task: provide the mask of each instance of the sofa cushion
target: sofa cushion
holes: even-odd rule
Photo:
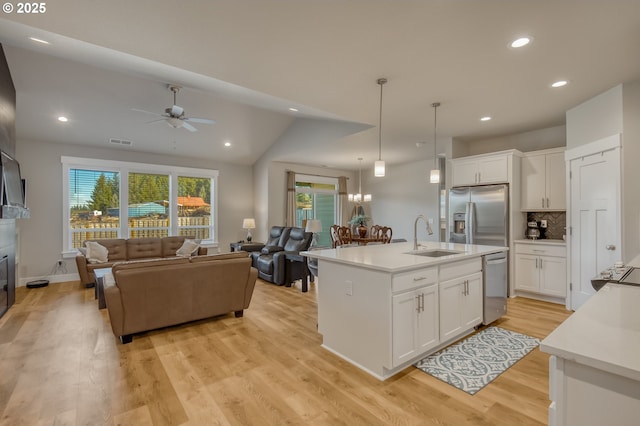
[[[177,250],[175,254],[182,257],[189,257],[196,253],[200,245],[200,240],[189,239],[185,239],[181,247]]]
[[[162,247],[161,238],[134,238],[126,240],[128,260],[151,258],[162,258]]]
[[[106,263],[108,260],[108,249],[104,246],[94,241],[88,241],[86,244],[86,255],[88,263]]]
[[[175,257],[177,251],[183,244],[186,239],[194,239],[193,237],[187,236],[170,236],[161,238],[161,243],[162,257]]]
[[[89,242],[96,242],[103,246],[107,248],[108,252],[108,261],[113,262],[123,260],[127,260],[127,245],[125,239],[98,239],[94,240],[88,240],[84,242],[85,248]]]
[[[257,266],[256,266],[259,271],[268,275],[273,275],[274,268],[273,255],[269,255],[263,254],[257,258]]]

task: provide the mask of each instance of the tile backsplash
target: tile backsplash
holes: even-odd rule
[[[540,222],[542,219],[547,220],[547,228],[544,234],[546,239],[562,239],[566,232],[566,212],[562,211],[563,212],[527,212],[527,222],[532,221]],[[526,232],[526,228],[523,232],[524,236]]]

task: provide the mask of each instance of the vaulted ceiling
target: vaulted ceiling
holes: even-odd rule
[[[17,138],[191,156],[250,166],[296,123],[310,132],[287,138],[289,146],[275,159],[342,168],[357,168],[359,156],[369,165],[378,157],[380,97],[379,76],[389,79],[383,90],[382,157],[391,164],[432,157],[433,135],[433,102],[439,101],[437,135],[467,142],[564,124],[565,111],[620,83],[640,79],[640,2],[627,0],[445,1],[324,0],[124,1],[95,2],[64,0],[46,4],[46,12],[38,15],[10,13],[0,14],[0,36],[16,88],[18,101]],[[199,132],[172,128],[163,123],[147,123],[157,117],[131,108],[161,113],[174,102],[168,84],[183,86],[176,99],[189,116],[215,118],[216,124],[194,124]],[[522,35],[532,36],[532,43],[518,50],[508,44]],[[570,84],[556,90],[549,86],[557,80],[568,80]],[[132,141],[131,146],[109,144],[110,139]],[[48,46],[29,40],[29,36],[49,41]],[[61,114],[70,118],[66,124],[56,121]]]

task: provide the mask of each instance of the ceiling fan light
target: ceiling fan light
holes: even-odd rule
[[[438,169],[432,169],[430,172],[430,183],[439,183],[440,181],[440,170]]]
[[[385,161],[383,160],[376,160],[374,164],[374,173],[375,177],[384,177],[385,175]]]

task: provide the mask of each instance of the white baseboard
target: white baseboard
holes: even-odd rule
[[[79,274],[75,273],[71,274],[61,274],[46,276],[34,277],[20,278],[19,283],[17,283],[17,287],[25,287],[27,283],[32,281],[44,279],[49,280],[50,283],[55,283],[73,281],[80,281]]]

